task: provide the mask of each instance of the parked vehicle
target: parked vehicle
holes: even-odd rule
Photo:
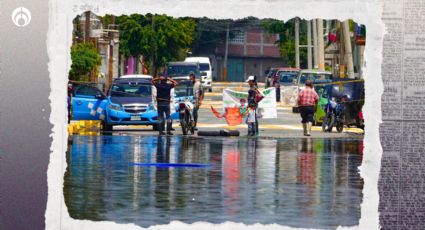
[[[302,89],[304,89],[306,81],[309,80],[314,84],[324,83],[328,83],[333,81],[333,77],[331,72],[318,70],[312,70],[304,69],[306,70],[301,70],[298,74],[296,79],[293,80],[293,83],[297,88],[296,92],[296,96]],[[297,105],[298,98],[296,98],[295,101],[295,105],[292,109],[293,112],[299,112],[298,103]]]
[[[279,81],[280,86],[293,86],[294,79],[296,79],[300,70],[299,68],[278,68],[275,73],[274,78],[275,81]]]
[[[103,129],[107,131],[111,131],[114,125],[152,125],[156,130],[157,120],[157,113],[152,103],[152,85],[150,80],[141,78],[123,78],[114,80],[114,81],[107,95],[106,95],[99,89],[94,86],[86,84],[74,84],[72,94],[72,120],[102,120]]]
[[[343,130],[344,125],[345,121],[345,113],[346,109],[345,104],[345,99],[344,101],[345,96],[344,95],[341,99],[337,100],[335,98],[329,99],[328,97],[328,101],[327,104],[323,105],[323,109],[326,113],[326,115],[323,120],[322,124],[322,128],[323,132],[332,132],[333,126],[335,126],[338,132],[342,132]]]
[[[205,72],[201,74],[200,68],[200,64],[197,62],[168,62],[167,67],[164,72],[164,76],[172,76],[174,80],[176,77],[185,78],[189,77],[190,74],[193,73],[197,79],[201,79],[201,75],[206,76]]]
[[[355,126],[360,128],[364,128],[364,124],[362,112],[362,107],[364,103],[364,80],[359,80],[345,79],[335,78],[334,82],[328,83],[317,84],[312,85],[319,96],[319,100],[316,112],[314,118],[314,124],[321,124],[326,114],[325,110],[323,109],[323,105],[326,105],[328,103],[328,99],[333,97],[338,98],[343,95],[347,95],[347,100],[345,103],[346,110],[345,115],[344,125],[351,126]]]
[[[113,125],[152,125],[155,130],[157,127],[157,112],[154,107],[152,101],[152,84],[149,79],[137,78],[125,78],[121,79],[116,79],[113,83],[108,93],[107,100],[107,106],[105,110],[104,129],[107,130],[112,130]]]
[[[70,103],[70,118],[73,120],[102,120],[105,118],[104,111],[106,107],[106,95],[98,88],[94,84],[79,82],[72,82],[70,88],[71,92]]]
[[[178,107],[179,119],[182,130],[183,135],[187,135],[189,131],[192,135],[195,133],[194,126],[194,122],[192,113],[194,106],[191,102],[190,99],[187,99],[184,101],[179,102]]]
[[[363,113],[361,110],[358,114],[357,123],[358,124],[357,127],[363,129],[364,131],[364,120]]]
[[[212,84],[213,80],[212,75],[213,68],[211,66],[210,59],[207,57],[187,57],[185,60],[185,62],[198,62],[200,68],[201,74],[201,76],[204,72],[205,74],[201,79],[202,86],[210,92],[212,92]]]

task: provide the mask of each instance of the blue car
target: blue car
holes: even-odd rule
[[[102,120],[105,118],[106,98],[102,91],[93,85],[88,84],[84,83],[73,83],[71,91],[71,101],[69,106],[70,114],[70,118],[73,120]]]
[[[72,100],[72,120],[103,120],[103,129],[108,131],[112,130],[114,125],[152,125],[155,130],[157,127],[157,112],[152,103],[152,85],[149,79],[132,78],[116,79],[113,83],[106,96],[100,90],[95,87],[87,85],[78,85],[73,89]]]
[[[156,130],[157,118],[157,113],[152,103],[152,84],[150,80],[137,78],[128,78],[124,79],[118,79],[114,81],[108,93],[107,100],[107,106],[105,110],[104,130],[112,130],[112,125],[153,125]]]

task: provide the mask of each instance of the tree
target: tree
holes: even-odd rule
[[[262,25],[266,32],[272,34],[279,34],[279,39],[276,44],[279,46],[280,54],[284,61],[290,66],[295,67],[295,21],[296,20],[292,19],[286,22],[281,21],[273,19],[267,19],[262,21]],[[299,38],[300,40],[300,44],[307,44],[307,29],[303,26],[305,23],[300,22],[300,34]],[[300,49],[300,64],[301,68],[305,68],[307,65],[307,49]]]
[[[148,64],[152,75],[156,75],[159,69],[167,63],[171,61],[179,60],[185,57],[193,41],[195,28],[195,21],[188,18],[181,18],[175,19],[165,15],[154,15],[150,14],[144,15],[135,14],[128,16],[124,16],[118,17],[116,21],[120,29],[120,53],[127,57],[131,56],[138,57],[142,55]]]
[[[205,17],[201,18],[194,18],[196,25],[194,40],[191,48],[194,54],[203,53],[214,53],[216,48],[217,44],[221,43],[225,43],[226,39],[226,31],[229,26],[229,37],[230,39],[234,38],[237,33],[245,31],[251,27],[257,27],[260,23],[260,19],[253,17],[249,17],[236,20],[224,19],[211,19]]]
[[[69,79],[77,81],[86,80],[87,82],[87,74],[95,68],[101,64],[101,57],[92,43],[77,43],[71,47],[71,55],[72,63],[71,68],[69,72]]]

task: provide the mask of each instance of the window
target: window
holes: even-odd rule
[[[330,74],[326,74],[308,73],[303,73],[300,78],[300,84],[305,84],[306,81],[309,80],[313,83],[318,82],[318,80],[330,80],[332,79],[332,75]]]
[[[229,42],[232,43],[245,43],[245,31],[238,31],[234,34],[235,36],[234,37],[229,39]]]
[[[167,69],[167,75],[177,76],[182,75],[190,75],[188,74],[193,73],[197,76],[201,75],[200,74],[198,66],[194,65],[169,65]]]
[[[79,85],[77,86],[73,86],[75,87],[74,96],[77,95],[94,96],[101,93],[100,92],[97,88],[96,88],[86,85]]]
[[[200,66],[200,71],[209,71],[210,69],[210,65],[205,63],[201,63]]]
[[[115,84],[112,86],[111,95],[113,97],[144,97],[151,96],[152,94],[152,89],[151,85],[147,84]]]
[[[292,84],[294,80],[297,77],[298,73],[296,72],[292,72],[282,71],[280,72],[279,73],[280,83],[283,85],[292,85]]]

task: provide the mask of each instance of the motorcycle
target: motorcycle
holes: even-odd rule
[[[190,101],[191,100],[187,99],[183,102],[180,102],[179,105],[178,109],[179,115],[180,124],[181,126],[183,135],[187,135],[189,131],[192,135],[195,133],[194,126],[194,122],[192,113],[194,106]]]
[[[357,127],[363,129],[364,131],[364,120],[363,113],[361,110],[358,114],[357,121]]]
[[[328,103],[323,106],[323,110],[326,112],[326,116],[325,116],[322,124],[322,128],[323,132],[332,132],[333,126],[335,125],[338,132],[342,132],[345,120],[345,111],[346,109],[344,104],[345,100],[344,101],[344,96],[341,103],[341,101],[336,101],[333,97],[331,101],[328,97]]]

